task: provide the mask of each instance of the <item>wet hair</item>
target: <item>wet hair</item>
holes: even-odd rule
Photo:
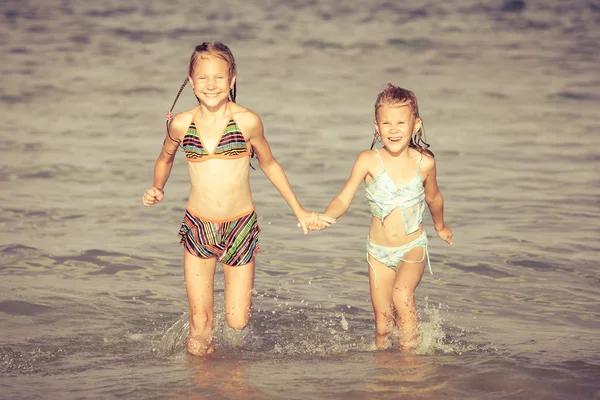
[[[234,56],[228,46],[218,41],[212,42],[204,42],[200,45],[196,46],[190,58],[188,69],[188,76],[184,80],[167,115],[171,114],[181,94],[188,82],[188,77],[193,78],[194,69],[199,58],[204,58],[208,56],[212,56],[220,58],[228,63],[229,69],[229,79],[231,80],[237,73],[237,69]],[[229,92],[229,100],[236,103],[237,85],[235,81],[233,86]],[[170,136],[169,130],[170,120],[168,119],[166,122],[167,135],[171,141],[181,144]],[[251,148],[251,158],[254,157],[254,148]],[[196,96],[195,96],[199,103],[200,103],[200,99]]]
[[[410,107],[415,118],[420,118],[417,99],[413,91],[389,84],[387,86],[382,92],[378,94],[375,104],[375,117],[377,120],[377,112],[380,107],[385,106],[406,106]],[[430,146],[425,140],[423,121],[418,131],[412,135],[409,143],[409,147],[426,154],[433,156],[433,153],[428,149]],[[372,150],[378,138],[377,130],[375,131],[374,137],[371,147]]]
[[[205,42],[196,47],[190,58],[188,73],[189,77],[193,77],[194,69],[198,58],[203,58],[210,55],[220,58],[228,63],[229,67],[229,79],[236,75],[237,71],[235,60],[231,50],[224,44],[220,42]],[[235,82],[233,88],[230,88],[229,97],[231,101],[235,102],[237,88]]]

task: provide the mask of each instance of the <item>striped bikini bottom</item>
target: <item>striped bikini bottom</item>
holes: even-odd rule
[[[201,258],[210,258],[215,257],[224,264],[231,266],[239,266],[244,265],[254,260],[259,250],[258,235],[260,231],[255,211],[253,207],[250,211],[229,220],[213,221],[202,218],[187,209],[179,232],[180,242],[191,254]]]

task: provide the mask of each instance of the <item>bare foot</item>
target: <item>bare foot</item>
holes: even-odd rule
[[[188,338],[187,344],[188,352],[193,355],[198,356],[208,356],[214,354],[214,341],[210,338],[206,338],[198,336],[192,337],[191,334]]]
[[[392,337],[391,333],[383,334],[385,335],[379,335],[376,331],[376,336],[375,340],[376,346],[378,350],[384,350],[391,347],[392,345]]]
[[[404,334],[401,333],[399,338],[399,350],[403,352],[414,353],[417,347],[417,336],[414,334]]]

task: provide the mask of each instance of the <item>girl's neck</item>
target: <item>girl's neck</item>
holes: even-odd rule
[[[200,109],[198,115],[199,119],[206,121],[214,121],[222,119],[230,114],[229,100],[228,100],[222,104],[218,105],[214,107],[207,107],[206,105],[202,104],[199,105]]]
[[[409,153],[410,147],[407,147],[397,152],[393,152],[389,150],[386,146],[382,147],[386,152],[387,154],[394,158],[401,159],[406,159],[409,157]]]

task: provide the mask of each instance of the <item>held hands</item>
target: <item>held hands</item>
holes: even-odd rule
[[[452,231],[450,227],[446,225],[445,225],[439,230],[435,229],[437,233],[440,239],[441,239],[449,244],[452,244]]]
[[[154,187],[150,187],[150,188],[146,190],[142,198],[142,202],[144,206],[150,206],[155,204],[161,201],[164,197],[164,191],[158,188]]]
[[[301,216],[297,219],[299,220],[298,227],[301,227],[305,236],[308,232],[308,230],[314,231],[318,230],[322,230],[336,223],[336,219],[328,216],[324,214],[312,212],[305,211],[304,215]]]

